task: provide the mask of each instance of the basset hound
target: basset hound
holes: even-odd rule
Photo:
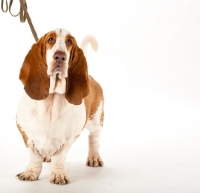
[[[69,32],[63,29],[57,29],[49,32],[39,39],[37,43],[33,44],[30,50],[26,56],[20,71],[19,78],[24,86],[24,92],[19,103],[16,119],[17,126],[22,136],[30,156],[30,161],[25,170],[16,176],[21,180],[27,180],[32,181],[37,180],[41,172],[43,160],[47,161],[51,160],[50,182],[56,184],[68,184],[69,180],[65,166],[65,160],[66,154],[73,143],[79,136],[84,128],[88,129],[90,133],[89,138],[89,150],[86,165],[95,167],[104,165],[99,153],[99,137],[102,129],[104,117],[104,100],[102,88],[99,84],[92,76],[88,75],[88,71],[87,62],[84,53],[86,46],[90,43],[93,49],[97,49],[97,40],[92,36],[88,36],[83,40],[82,45],[83,50],[79,48],[75,39]]]

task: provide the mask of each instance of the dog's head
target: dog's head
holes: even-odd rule
[[[28,53],[21,68],[19,77],[23,84],[24,84],[24,88],[29,97],[36,100],[41,100],[47,98],[51,93],[55,93],[64,94],[69,103],[77,105],[81,104],[83,98],[89,94],[89,83],[88,76],[87,63],[83,51],[79,48],[75,39],[69,32],[63,29],[56,29],[56,30],[49,32],[42,37],[40,39],[37,43],[33,44],[32,48]]]

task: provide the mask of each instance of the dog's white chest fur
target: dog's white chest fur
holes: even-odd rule
[[[56,93],[51,95],[46,99],[39,101],[33,100],[24,93],[19,104],[17,115],[17,122],[21,123],[21,127],[24,131],[28,137],[28,146],[32,147],[36,152],[38,151],[41,155],[46,156],[51,156],[59,152],[63,148],[69,144],[71,144],[75,137],[79,135],[83,128],[85,124],[86,116],[86,111],[84,103],[80,105],[73,105],[67,102],[64,95],[56,94]]]

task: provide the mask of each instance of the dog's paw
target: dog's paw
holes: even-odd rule
[[[69,183],[69,179],[67,175],[67,173],[59,173],[61,174],[52,173],[51,176],[50,182],[54,184],[64,185]]]
[[[28,169],[29,170],[27,170],[16,175],[16,177],[17,177],[21,180],[34,181],[38,179],[39,175],[39,173]]]
[[[100,156],[98,155],[100,154],[95,154],[93,155],[89,155],[87,159],[86,164],[88,166],[95,167],[99,167],[100,166],[101,168],[104,164]]]

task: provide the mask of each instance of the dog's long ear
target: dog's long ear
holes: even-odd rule
[[[46,59],[45,60],[46,54],[45,38],[45,34],[37,43],[33,44],[32,48],[31,49],[26,56],[20,71],[20,73],[19,77],[22,82],[24,85],[25,92],[27,93],[30,98],[37,100],[41,100],[47,98],[49,94],[49,91],[50,81],[47,74],[47,70]]]
[[[71,48],[70,55],[68,71],[68,76],[66,79],[66,91],[65,96],[69,103],[76,105],[78,105],[82,103],[82,99],[88,95],[90,91],[89,86],[89,81],[87,65],[86,59],[83,53],[82,49],[79,48],[76,43],[75,38],[72,37],[73,41],[73,44]]]

